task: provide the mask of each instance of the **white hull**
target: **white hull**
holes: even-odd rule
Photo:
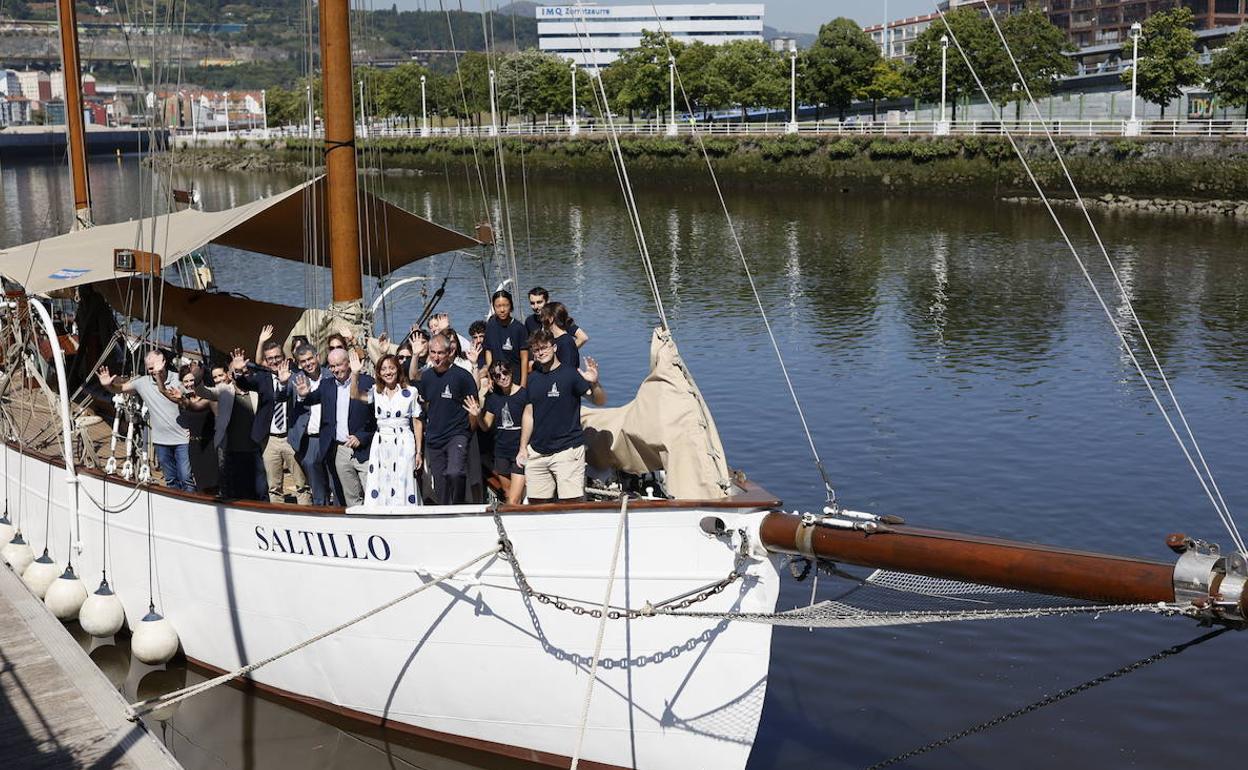
[[[495,520],[480,507],[410,510],[402,515],[329,513],[245,504],[223,505],[160,491],[140,491],[126,511],[109,515],[109,580],[124,603],[131,627],[148,611],[148,510],[152,520],[155,604],[174,624],[187,657],[225,671],[270,655],[391,599],[489,549],[498,540]],[[252,679],[279,691],[403,729],[540,761],[556,763],[573,754],[599,622],[525,598],[507,562],[496,558],[361,623],[254,672]],[[605,765],[646,768],[741,768],[749,757],[765,695],[772,633],[767,625],[655,617],[608,622],[582,753],[583,759]],[[712,512],[734,529],[755,531],[764,511],[744,504],[740,509],[646,508],[631,509],[611,604],[620,607],[663,601],[721,580],[733,569],[735,556],[728,542],[702,534],[698,521]],[[532,588],[597,606],[603,599],[619,509],[504,513],[503,521]],[[24,487],[18,500],[20,454],[8,448],[10,508],[37,555],[47,543],[55,560],[63,564],[69,549],[72,489],[62,468],[39,457],[25,457]],[[102,554],[102,513],[90,498],[116,506],[129,496],[133,486],[82,474],[78,519],[83,550],[72,559],[89,592],[99,584]],[[747,575],[696,609],[774,612],[780,579],[767,558],[747,560]],[[53,540],[44,537],[49,510]]]

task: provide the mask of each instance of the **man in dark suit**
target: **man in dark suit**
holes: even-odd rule
[[[332,444],[332,435],[321,433],[322,421],[322,405],[318,402],[311,402],[297,397],[291,405],[291,417],[288,439],[303,470],[311,491],[312,504],[320,506],[328,505],[330,497],[330,474],[326,463],[327,447]],[[296,388],[300,382],[306,379],[311,390],[318,390],[322,379],[333,379],[331,374],[321,367],[315,348],[305,342],[296,347],[294,351],[296,363],[301,371],[295,375]]]
[[[351,373],[346,350],[333,348],[329,353],[328,367],[332,376],[321,380],[314,390],[309,382],[297,381],[295,387],[299,400],[308,405],[319,404],[320,412],[323,461],[332,472],[335,495],[343,506],[363,505],[369,455],[376,423],[372,404],[350,398]],[[357,388],[364,392],[374,386],[374,379],[368,375],[360,374]]]
[[[263,367],[248,364],[242,349],[235,350],[231,365],[235,382],[242,390],[255,392],[258,397],[255,420],[252,431],[252,439],[260,448],[267,482],[270,502],[284,502],[284,472],[290,472],[295,489],[297,502],[302,505],[311,505],[311,496],[303,470],[288,439],[294,392],[289,386],[290,368],[279,343],[271,340],[261,344]]]

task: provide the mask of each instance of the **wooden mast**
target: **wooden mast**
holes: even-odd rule
[[[1105,603],[1150,603],[1175,601],[1174,564],[1063,549],[1013,541],[881,523],[875,533],[804,522],[795,514],[772,512],[765,517],[760,530],[760,537],[769,551],[825,558],[837,563],[904,571],[928,576]]]
[[[327,173],[326,192],[329,255],[332,272],[332,295],[335,304],[359,301],[363,298],[359,243],[358,198],[356,168],[349,9],[347,0],[321,0],[319,4],[320,39],[322,62],[324,117],[324,153]]]
[[[81,82],[81,74],[75,5],[73,0],[57,0],[60,41],[63,69],[67,138],[74,195],[75,222],[77,227],[89,227],[92,223],[89,194],[89,188]]]

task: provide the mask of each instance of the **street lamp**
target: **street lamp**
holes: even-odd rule
[[[675,114],[675,100],[674,96],[675,84],[675,58],[669,55],[669,119],[666,130],[666,136],[677,136],[678,130]]]
[[[360,114],[360,133],[362,138],[367,139],[367,121],[364,97],[364,82],[362,77],[358,83]]]
[[[268,140],[270,138],[270,134],[267,119],[267,94],[266,89],[262,89],[261,94],[261,102],[263,126],[263,133],[264,139]]]
[[[569,126],[569,136],[575,136],[579,134],[579,128],[577,108],[577,83],[578,67],[576,62],[572,61],[570,64],[572,95],[572,101],[571,118]]]
[[[1130,26],[1130,33],[1133,43],[1132,75],[1131,84],[1132,91],[1131,96],[1131,116],[1124,128],[1124,136],[1139,136],[1141,132],[1140,122],[1137,118],[1137,81],[1139,54],[1139,41],[1142,35],[1142,25],[1137,21]]]
[[[488,134],[493,137],[498,135],[497,113],[496,108],[495,91],[496,75],[494,69],[489,69],[489,101],[491,120]]]
[[[426,101],[426,75],[420,75],[421,99],[421,120],[420,137],[430,137],[430,129],[428,123]]]
[[[796,63],[797,53],[796,40],[789,40],[791,70],[790,87],[790,121],[786,127],[786,133],[793,134],[798,133],[798,114],[797,114],[795,81],[796,77]]]
[[[225,127],[225,138],[227,142],[231,137],[229,119],[229,93],[227,90],[224,94],[224,105]]]
[[[935,129],[935,135],[948,135],[950,131],[950,123],[946,118],[947,88],[947,55],[949,43],[949,39],[947,35],[942,34],[940,41],[942,50],[941,57],[941,84],[940,117]]]

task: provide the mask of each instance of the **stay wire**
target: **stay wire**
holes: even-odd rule
[[[1216,496],[1215,508],[1219,507],[1233,538],[1241,553],[1245,553],[1244,542],[1196,437],[1188,421],[1170,381],[1154,349],[1119,273],[1113,263],[1098,229],[1092,219],[1089,211],[1050,129],[1048,122],[1044,117],[1007,39],[989,3],[984,2],[987,14],[1009,58],[1021,85],[1053,151],[1083,216],[1124,302],[1145,347],[1205,474]]]
[[[609,128],[609,142],[619,181],[646,275],[663,329],[670,332],[670,325],[667,318],[651,257],[646,240],[619,137],[601,74],[596,63],[598,52],[585,25],[582,2],[576,1],[577,12],[573,16],[573,24],[582,53],[587,51],[591,54],[595,73],[593,78],[597,85],[595,101]]]
[[[773,350],[775,354],[818,472],[824,485],[828,504],[836,505],[836,492],[820,456],[803,407],[797,393],[756,284],[753,272],[745,255],[735,223],[727,205],[721,186],[700,132],[694,122],[690,122],[690,133],[697,145],[705,163],[731,235],[733,245],[741,264]],[[655,15],[659,32],[664,42],[680,94],[688,113],[693,114],[692,102],[687,93],[679,67],[675,62],[676,57],[671,47],[671,35],[665,31],[661,15],[656,4],[652,0],[651,7]]]
[[[1048,197],[1013,135],[1002,120],[1003,131],[1057,228],[1115,333],[1157,407],[1204,491],[1240,553],[1248,553],[1234,522],[1219,504],[1204,475],[1199,469],[1185,441],[1181,438],[1172,418],[1162,402],[1122,329],[1118,325],[1105,297],[1096,285],[1085,262],[1056,213]],[[937,6],[936,10],[968,70],[997,119],[1001,122],[1001,110],[993,100],[941,8]]]

